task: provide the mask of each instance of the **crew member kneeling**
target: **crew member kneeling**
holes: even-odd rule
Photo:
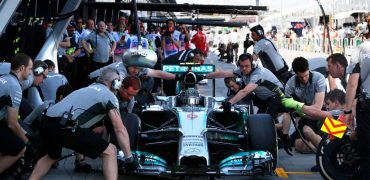
[[[129,170],[134,170],[138,164],[132,157],[130,148],[129,137],[126,129],[122,122],[119,110],[118,100],[114,94],[120,88],[121,84],[118,72],[112,68],[108,68],[103,71],[101,76],[97,79],[97,83],[91,85],[73,92],[61,101],[48,109],[44,122],[45,126],[41,131],[41,137],[44,143],[47,154],[38,161],[35,168],[32,173],[30,180],[39,179],[48,172],[51,165],[61,157],[62,147],[70,148],[86,156],[94,159],[102,155],[103,163],[103,171],[105,179],[114,180],[118,179],[117,158],[116,160],[117,151],[116,147],[112,144],[103,139],[92,131],[91,127],[105,118],[102,118],[107,114],[111,122],[118,141],[119,146],[123,150],[126,157],[126,168]]]

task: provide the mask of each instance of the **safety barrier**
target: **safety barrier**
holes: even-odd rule
[[[327,38],[326,37],[325,41],[321,38],[312,38],[303,37],[299,38],[292,39],[288,38],[281,38],[276,40],[275,42],[279,48],[281,48],[298,51],[316,52],[321,53],[329,53],[329,42]],[[333,38],[335,39],[331,39],[332,49],[333,49],[333,53],[346,53],[347,50],[351,50],[361,44],[362,40],[361,38]],[[323,46],[325,47],[323,50]]]

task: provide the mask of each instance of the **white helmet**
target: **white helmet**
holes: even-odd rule
[[[129,49],[124,53],[122,62],[126,65],[129,66],[145,67],[149,68],[153,68],[157,61],[157,55],[153,50],[145,49],[138,49],[134,48],[136,49]]]

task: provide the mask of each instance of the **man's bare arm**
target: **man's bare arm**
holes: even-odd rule
[[[230,71],[217,71],[215,72],[214,72],[206,74],[206,79],[222,78],[229,77],[234,77],[235,75]]]
[[[245,97],[251,92],[259,85],[255,84],[248,84],[245,88],[241,90],[231,99],[228,101],[232,104],[234,104],[238,102]]]
[[[114,54],[114,52],[117,46],[117,44],[114,40],[113,43],[111,50],[111,54],[115,55]]]
[[[176,76],[175,74],[170,73],[159,70],[148,69],[147,76],[152,77],[160,78],[170,80],[174,80]]]
[[[319,120],[325,120],[326,117],[330,117],[331,115],[329,111],[321,111],[323,110],[316,108],[318,107],[304,105],[303,109],[303,113],[305,113],[305,115],[310,117],[310,119]]]
[[[325,95],[325,92],[318,92],[320,93],[315,93],[315,97],[314,101],[312,105],[308,106],[311,111],[316,111],[317,113],[321,112],[321,110],[322,108]],[[306,114],[305,112],[305,117],[311,119],[317,119],[317,117],[321,117],[321,115],[317,116],[319,114],[312,113]],[[314,110],[315,109],[317,110]],[[312,115],[314,116],[311,116]]]
[[[11,107],[7,107],[7,116],[8,126],[12,131],[15,134],[20,138],[26,143],[28,142],[28,140],[19,123],[18,122],[18,115],[19,110],[16,108]]]
[[[358,86],[358,82],[360,75],[360,73],[354,73],[349,76],[348,83],[346,88],[346,92],[345,101],[346,102],[344,110],[347,111],[351,110],[353,106],[353,103],[355,98],[356,90]]]
[[[333,90],[337,88],[336,81],[337,80],[330,75],[328,75],[327,79],[328,77],[329,89],[332,90]]]
[[[128,134],[127,130],[123,124],[120,113],[118,109],[113,109],[108,112],[108,115],[112,123],[114,131],[116,135],[117,139],[119,145],[123,151],[125,155],[125,157],[130,157],[131,155],[130,143]]]

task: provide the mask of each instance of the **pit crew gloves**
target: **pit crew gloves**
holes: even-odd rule
[[[286,108],[295,110],[295,111],[298,115],[298,116],[302,117],[306,114],[303,113],[303,109],[304,103],[303,103],[296,101],[292,98],[285,95],[279,87],[275,87],[272,91],[276,93],[279,98],[281,99],[282,105]]]
[[[286,108],[295,110],[296,113],[300,116],[304,116],[303,109],[304,103],[303,103],[296,101],[292,98],[285,98],[285,97],[281,99],[282,105]]]
[[[126,171],[131,172],[135,171],[139,166],[139,162],[138,161],[134,156],[129,156],[131,157],[126,158],[124,162],[123,167],[124,167]]]

